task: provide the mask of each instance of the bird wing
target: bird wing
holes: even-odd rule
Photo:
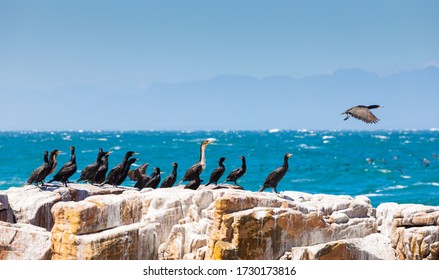
[[[285,174],[286,173],[282,172],[282,168],[280,167],[270,173],[265,180],[264,185],[265,186],[270,186],[275,187],[280,180],[282,179]]]
[[[224,174],[225,170],[225,168],[219,167],[217,168],[211,173],[209,181],[218,181],[223,174]]]
[[[194,175],[195,176],[198,172],[199,175],[202,171],[202,164],[200,163],[196,163],[187,170],[183,178],[183,180],[192,180]]]
[[[135,170],[130,170],[128,173],[128,177],[133,181],[138,181],[141,177],[141,175],[139,169],[133,169]]]
[[[368,123],[376,123],[380,120],[366,107],[354,107],[349,110],[350,115],[351,115],[355,118],[365,122]]]
[[[44,163],[44,164],[35,169],[31,174],[27,181],[28,185],[29,184],[35,183],[39,175],[46,167],[47,163]]]
[[[229,175],[227,177],[227,181],[231,181],[236,179],[235,178],[242,172],[242,167],[240,167],[236,169],[229,173]]]

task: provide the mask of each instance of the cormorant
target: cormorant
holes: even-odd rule
[[[109,155],[113,152],[107,152],[101,159],[101,163],[93,179],[92,180],[92,184],[100,184],[104,182],[106,177],[106,174],[108,170],[108,159]]]
[[[47,170],[49,162],[48,157],[49,152],[45,150],[43,159],[44,163],[33,171],[27,181],[27,184],[30,184],[35,183],[37,187],[38,185],[38,183],[37,178],[41,172],[45,169]]]
[[[145,185],[144,188],[149,188],[156,189],[160,182],[161,178],[160,174],[161,172],[160,168],[156,167],[155,166],[154,171],[153,175],[152,173],[150,178]]]
[[[267,188],[272,188],[272,191],[278,193],[276,188],[281,179],[283,178],[287,171],[289,166],[288,164],[288,160],[292,155],[293,154],[287,153],[284,157],[284,162],[282,166],[277,168],[268,175],[262,187],[259,191],[260,192],[264,191]]]
[[[178,163],[174,162],[172,163],[173,167],[173,170],[171,174],[164,179],[160,187],[161,188],[168,188],[172,187],[175,183],[176,182],[177,174]]]
[[[87,166],[81,171],[80,178],[74,182],[76,183],[80,181],[86,181],[90,183],[93,183],[95,175],[99,168],[102,163],[102,157],[104,157],[107,152],[104,152],[102,148],[99,148],[99,151],[95,162]]]
[[[146,183],[150,178],[147,174],[146,171],[149,165],[148,163],[145,163],[140,166],[137,169],[131,170],[128,172],[128,176],[132,181],[136,181],[136,183],[134,186],[135,188],[142,189]]]
[[[133,158],[129,158],[126,165],[124,170],[123,170],[119,176],[118,180],[116,181],[116,185],[121,185],[125,180],[127,176],[129,171],[130,171],[130,167],[133,163],[137,161],[139,159]]]
[[[230,181],[235,183],[234,184],[234,185],[238,185],[236,181],[245,174],[246,170],[246,160],[244,156],[240,156],[240,157],[242,161],[242,166],[238,168],[229,173],[225,182],[225,183]]]
[[[75,147],[71,146],[70,148],[71,152],[70,160],[60,168],[60,170],[52,177],[54,178],[47,183],[50,183],[56,181],[63,183],[66,188],[67,186],[67,182],[70,177],[76,172],[77,168],[75,151]]]
[[[43,180],[50,174],[52,170],[54,165],[56,166],[57,156],[60,152],[57,150],[52,150],[49,157],[46,162],[42,165],[33,171],[28,180],[27,179],[27,184],[31,184],[34,183],[38,188],[38,183],[41,183],[43,187],[45,185],[44,184]],[[44,160],[46,161],[46,153],[44,153]]]
[[[209,181],[206,185],[207,186],[212,183],[213,183],[216,185],[221,177],[224,173],[225,171],[225,167],[223,163],[226,159],[227,158],[221,157],[219,160],[219,167],[218,167],[212,172],[210,176]]]
[[[200,180],[199,174],[198,173],[195,177],[195,179],[189,182],[184,188],[185,189],[197,190],[201,184],[201,182],[204,180]]]
[[[205,150],[207,146],[208,145],[214,141],[208,139],[208,140],[203,141],[200,146],[200,158],[198,162],[193,165],[188,169],[184,175],[182,180],[178,183],[180,183],[184,181],[190,181],[195,179],[197,172],[199,176],[204,170],[206,165],[205,160]]]
[[[378,105],[371,105],[369,106],[359,105],[349,109],[342,113],[343,114],[341,115],[346,114],[346,116],[344,120],[346,120],[351,116],[362,121],[366,123],[376,123],[380,120],[370,111],[371,109],[382,108],[382,106]]]
[[[127,170],[126,168],[128,163],[128,159],[135,154],[133,151],[128,151],[125,155],[121,163],[116,166],[112,169],[111,169],[106,178],[104,182],[99,185],[101,186],[105,184],[109,184],[115,186],[119,185],[118,183],[123,176],[125,171],[126,171],[125,179],[128,174],[129,170],[129,166]]]

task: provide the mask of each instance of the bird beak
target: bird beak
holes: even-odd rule
[[[288,158],[289,157],[293,156],[293,154],[288,154]]]

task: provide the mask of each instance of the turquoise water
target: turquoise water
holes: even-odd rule
[[[152,173],[152,167],[159,166],[163,172],[162,179],[172,171],[171,162],[179,162],[178,181],[188,167],[199,160],[199,145],[205,138],[215,138],[217,141],[207,147],[206,158],[207,166],[201,177],[206,183],[212,170],[217,167],[218,159],[223,156],[227,158],[225,162],[226,172],[222,179],[231,171],[241,165],[240,154],[247,157],[247,172],[238,182],[246,189],[255,191],[259,189],[268,174],[282,164],[284,153],[294,153],[290,160],[290,169],[278,187],[278,191],[291,190],[315,193],[358,195],[367,195],[375,206],[383,202],[414,203],[433,205],[439,205],[439,131],[377,131],[369,132],[347,131],[273,131],[152,132],[148,131],[130,132],[113,131],[109,132],[0,132],[0,189],[23,185],[32,171],[42,163],[44,150],[58,149],[64,151],[58,158],[58,168],[69,159],[69,146],[76,146],[78,172],[71,179],[77,179],[82,168],[95,161],[98,148],[113,151],[109,158],[109,169],[120,162],[125,152],[131,150],[138,152],[139,165],[144,162],[151,163],[147,173]],[[133,186],[134,182],[127,179],[123,185]]]

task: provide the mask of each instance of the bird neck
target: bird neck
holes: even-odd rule
[[[223,162],[219,162],[219,166],[224,167],[224,166]]]
[[[175,174],[177,173],[177,168],[178,167],[174,166],[172,173]]]
[[[245,171],[246,167],[246,160],[244,159],[242,159],[242,167]]]
[[[286,156],[284,157],[284,161],[283,165],[284,167],[288,167],[289,166],[288,159],[290,159]]]
[[[200,157],[199,162],[202,162],[200,163],[205,164],[205,151],[206,147],[205,145],[201,145],[200,150]]]
[[[76,163],[76,158],[75,154],[71,154],[71,156],[70,160],[72,163]]]

